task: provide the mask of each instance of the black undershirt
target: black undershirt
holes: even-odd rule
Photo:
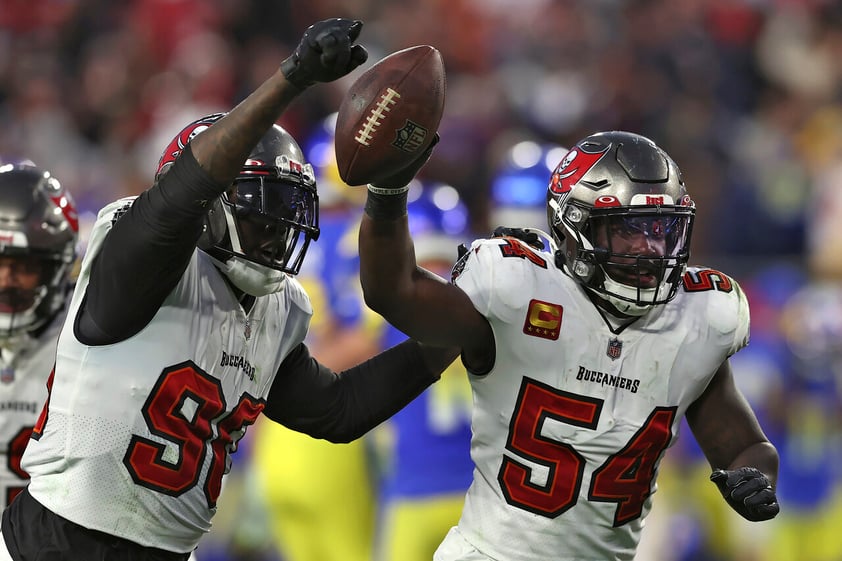
[[[225,185],[214,184],[199,166],[188,145],[176,162],[157,184],[143,193],[122,212],[105,238],[101,248],[92,265],[85,301],[77,318],[76,333],[80,341],[91,345],[112,344],[133,336],[147,325],[167,296],[178,283],[190,260],[201,232],[204,216],[209,204],[225,190]]]
[[[75,321],[74,331],[80,342],[92,346],[120,343],[136,334],[147,325],[186,270],[196,246],[208,205],[228,187],[213,182],[197,163],[188,145],[167,173],[154,185],[138,197],[113,224],[92,264],[85,300]],[[419,346],[415,341],[407,341],[341,373],[336,373],[316,362],[303,342],[293,349],[280,366],[263,411],[268,417],[293,429],[335,442],[347,442],[357,438],[398,411],[439,377],[426,368]]]

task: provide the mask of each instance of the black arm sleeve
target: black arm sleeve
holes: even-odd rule
[[[139,196],[123,215],[118,218],[104,240],[101,248],[92,265],[85,301],[76,319],[75,332],[81,342],[91,345],[113,344],[135,334],[148,324],[166,297],[178,283],[190,260],[202,230],[203,219],[211,202],[222,193],[227,186],[214,183],[196,161],[189,144],[167,173],[152,187]]]
[[[408,340],[385,351],[363,363],[337,374],[316,361],[303,343],[293,350],[280,367],[268,397],[264,413],[269,418],[294,430],[336,443],[346,443],[355,440],[399,411],[439,378],[440,373],[431,373],[426,366],[417,342]]]

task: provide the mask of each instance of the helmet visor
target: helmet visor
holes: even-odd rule
[[[594,217],[594,224],[601,226],[605,235],[601,235],[597,232],[597,246],[618,254],[644,254],[661,257],[678,256],[686,246],[689,227],[689,216],[666,214],[649,214],[647,215],[627,215],[599,217]]]
[[[233,251],[256,263],[287,272],[297,273],[304,252],[311,239],[318,238],[318,202],[315,188],[283,179],[264,177],[237,180],[226,192],[223,201],[234,207],[236,233],[231,240]]]
[[[591,225],[596,254],[600,256],[606,274],[618,282],[640,288],[648,289],[657,287],[675,270],[685,264],[689,256],[688,246],[691,228],[692,214],[683,212],[654,213],[650,212],[592,216]]]

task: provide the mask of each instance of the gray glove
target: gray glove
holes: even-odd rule
[[[733,509],[746,519],[750,521],[761,521],[773,518],[779,513],[779,505],[774,491],[767,476],[755,468],[743,467],[735,470],[714,470],[710,478],[717,486],[725,499]]]
[[[363,21],[340,18],[334,18],[315,23],[306,30],[293,54],[282,62],[281,71],[289,82],[301,91],[318,82],[330,82],[342,77],[349,73],[367,60],[369,54],[363,46],[353,44],[360,34],[363,25]]]

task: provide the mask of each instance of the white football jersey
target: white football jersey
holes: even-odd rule
[[[0,494],[0,510],[4,509],[19,492],[28,484],[29,478],[21,466],[21,458],[47,397],[47,380],[54,365],[57,339],[64,318],[63,314],[54,319],[50,325],[36,338],[25,334],[15,338],[13,342],[0,349]]]
[[[91,262],[96,256],[117,212],[131,202],[131,198],[113,203],[101,211],[94,226],[68,316],[58,342],[56,366],[46,413],[24,455],[23,466],[31,475],[30,493],[51,511],[85,527],[119,536],[141,544],[178,552],[190,552],[209,529],[222,483],[239,439],[259,415],[280,363],[305,337],[312,309],[303,288],[291,277],[281,292],[258,298],[247,315],[206,253],[196,250],[181,279],[146,328],[119,344],[90,347],[80,343],[74,336],[74,322],[88,285]]]
[[[577,282],[554,266],[551,254],[535,251],[516,239],[475,240],[466,259],[457,265],[455,283],[466,292],[493,328],[497,351],[494,369],[485,376],[470,376],[474,399],[471,453],[476,468],[458,528],[443,543],[434,559],[438,561],[472,558],[471,554],[451,553],[466,550],[462,537],[483,556],[499,560],[632,560],[646,516],[650,510],[658,465],[665,451],[677,438],[680,421],[690,404],[700,396],[723,361],[748,343],[749,316],[746,299],[735,281],[711,269],[689,269],[684,278],[685,286],[669,304],[658,306],[619,333],[613,333]]]

